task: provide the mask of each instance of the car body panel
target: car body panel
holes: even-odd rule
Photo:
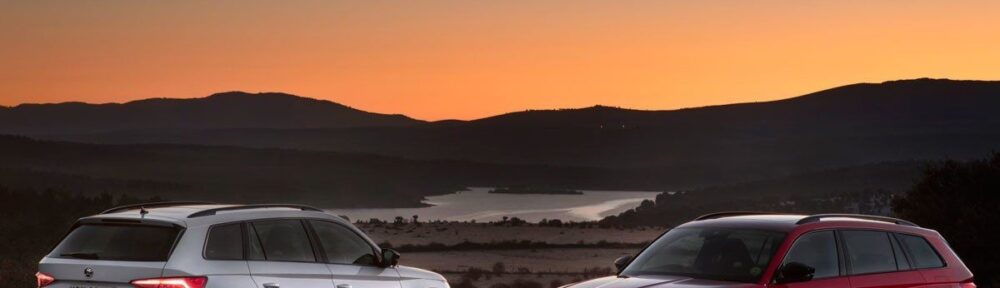
[[[128,282],[135,279],[152,278],[161,277],[165,262],[108,261],[104,260],[90,260],[50,257],[46,256],[39,264],[39,270],[59,280],[49,287],[55,288],[80,286],[85,287],[131,287]],[[88,269],[93,273],[84,273]],[[87,278],[87,274],[92,275]]]
[[[675,276],[652,276],[622,277],[610,276],[586,281],[571,285],[570,287],[577,288],[742,288],[761,287],[754,284],[694,279],[689,277]]]
[[[449,287],[446,279],[440,274],[426,270],[402,265],[395,266],[395,268],[401,279],[400,281],[402,288],[417,288],[421,287],[428,288],[444,288]]]
[[[333,278],[326,264],[320,263],[290,262],[270,261],[247,261],[249,265],[250,274],[257,287],[264,288],[270,284],[276,284],[280,287],[287,288],[330,288],[334,287],[334,283]]]

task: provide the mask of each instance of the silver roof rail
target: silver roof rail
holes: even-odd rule
[[[249,205],[239,205],[231,206],[209,209],[197,212],[190,215],[186,218],[192,218],[215,215],[217,212],[226,211],[269,208],[287,208],[298,209],[304,211],[313,211],[322,212],[322,210],[311,206],[294,204],[253,204]]]
[[[167,201],[163,202],[155,202],[135,204],[123,205],[108,209],[99,214],[106,214],[130,210],[136,209],[151,208],[159,208],[176,206],[193,205],[204,205],[217,204],[212,202],[196,201]]]
[[[910,221],[890,217],[873,215],[853,214],[817,214],[815,215],[811,215],[799,220],[796,224],[804,224],[808,223],[817,222],[824,218],[850,218],[866,220],[877,221],[892,223],[900,225],[906,225],[908,226],[921,227]]]
[[[780,214],[773,212],[751,211],[725,211],[723,212],[719,212],[702,215],[694,219],[695,221],[720,218],[729,217],[739,216],[762,215],[771,215]]]

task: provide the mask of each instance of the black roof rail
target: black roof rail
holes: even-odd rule
[[[106,214],[130,210],[144,208],[159,208],[175,206],[192,205],[202,205],[217,204],[212,202],[196,201],[167,201],[163,202],[155,202],[135,204],[125,205],[115,207],[104,211],[99,214]]]
[[[322,212],[322,210],[311,206],[294,204],[252,204],[250,205],[239,205],[231,206],[209,209],[197,212],[190,215],[186,218],[194,218],[198,217],[216,215],[217,212],[223,211],[227,211],[251,209],[274,208],[288,208],[299,209],[303,211],[313,211]]]
[[[890,217],[873,215],[853,214],[817,214],[815,215],[811,215],[799,220],[796,224],[804,224],[813,222],[817,222],[824,218],[850,218],[885,222],[892,223],[900,225],[906,225],[908,226],[921,227],[910,221]]]
[[[719,212],[702,215],[694,219],[694,221],[704,220],[711,219],[727,217],[739,216],[760,215],[769,215],[780,214],[775,212],[750,211],[725,211],[723,212]]]

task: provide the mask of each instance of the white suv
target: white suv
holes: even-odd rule
[[[389,288],[447,288],[448,284],[441,275],[425,270],[397,265],[399,254],[389,249],[381,249],[361,231],[342,218],[325,213],[318,209],[300,205],[222,205],[193,202],[165,202],[117,207],[97,215],[79,219],[62,241],[40,263],[37,275],[39,287],[62,288],[122,288],[126,287],[153,288]]]

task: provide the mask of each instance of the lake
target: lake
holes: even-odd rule
[[[537,222],[543,219],[559,219],[563,221],[588,221],[599,220],[605,216],[614,215],[637,206],[644,200],[653,200],[659,192],[637,191],[604,191],[580,190],[581,195],[534,194],[511,194],[487,193],[493,188],[476,187],[450,194],[426,197],[423,203],[433,206],[417,208],[332,209],[328,210],[332,214],[348,216],[351,220],[362,219],[367,220],[373,218],[390,221],[399,216],[409,219],[414,215],[418,215],[421,221],[445,220],[450,221],[468,221],[473,220],[480,222],[501,220],[504,216],[520,218],[530,222]]]

